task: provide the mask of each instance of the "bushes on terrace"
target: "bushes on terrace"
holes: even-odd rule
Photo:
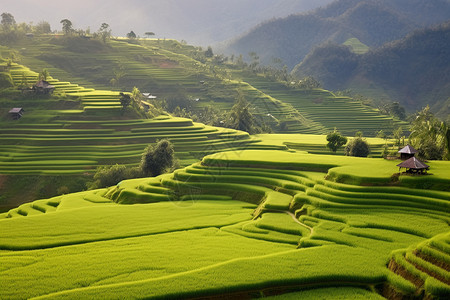
[[[158,142],[155,146],[149,145],[144,152],[142,156],[141,165],[138,167],[129,167],[117,164],[110,166],[102,166],[98,168],[96,173],[94,176],[94,182],[90,184],[89,188],[93,189],[107,187],[115,185],[123,180],[137,178],[147,176],[157,176],[173,168],[177,162],[174,155],[173,145],[166,139],[165,139]]]
[[[142,156],[141,163],[140,167],[144,175],[148,175],[157,176],[163,173],[174,166],[175,161],[174,152],[173,146],[169,140],[163,139],[158,142],[155,146],[149,145],[144,152]]]
[[[98,168],[96,173],[94,176],[94,181],[90,188],[100,188],[107,187],[115,185],[121,181],[127,179],[142,177],[142,173],[140,169],[135,167],[136,168],[128,168],[124,165],[115,164],[111,166],[102,166]]]
[[[347,156],[366,157],[370,154],[370,148],[366,140],[359,136],[360,137],[356,137],[349,142],[346,146],[345,149],[345,153]]]
[[[347,138],[343,136],[338,132],[336,128],[335,127],[334,131],[329,133],[326,138],[328,142],[327,144],[327,148],[328,148],[335,153],[339,148],[347,143]]]
[[[240,91],[235,103],[231,109],[228,118],[226,122],[226,127],[240,130],[245,131],[251,134],[260,133],[263,131],[261,126],[257,123],[256,119],[250,111],[250,105],[244,97]]]

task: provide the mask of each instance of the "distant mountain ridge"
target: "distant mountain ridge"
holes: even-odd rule
[[[355,37],[368,46],[375,47],[379,46],[386,42],[392,41],[403,37],[413,30],[440,23],[446,21],[450,15],[450,1],[446,0],[379,0],[375,1],[363,0],[338,0],[324,7],[305,14],[292,15],[285,18],[274,19],[261,24],[246,34],[230,42],[224,52],[246,55],[250,52],[257,52],[263,64],[270,64],[274,58],[279,58],[291,69],[301,61],[315,47],[325,42],[343,43],[350,38]]]
[[[2,1],[1,12],[8,12],[15,16],[16,22],[33,21],[35,24],[42,20],[49,21],[53,30],[61,28],[60,20],[66,18],[72,21],[75,28],[85,29],[90,26],[91,31],[96,31],[104,21],[110,25],[114,36],[124,36],[132,30],[138,35],[143,37],[145,32],[154,32],[156,37],[181,40],[186,40],[189,44],[205,46],[227,40],[251,28],[264,20],[288,15],[293,12],[304,12],[329,3],[333,0],[244,0],[218,0],[214,1],[206,0],[129,0],[91,1],[87,0],[69,1],[47,0],[44,5],[36,5],[36,0],[22,0],[18,1]]]
[[[360,93],[368,95],[375,93],[387,95],[391,100],[399,101],[411,112],[429,104],[432,110],[445,120],[450,114],[450,57],[449,53],[450,45],[450,20],[440,26],[418,30],[402,39],[388,43],[363,55],[357,55],[351,52],[348,47],[331,43],[320,46],[313,51],[298,65],[294,69],[292,73],[298,77],[313,76],[323,83],[324,87],[332,90],[349,88]]]

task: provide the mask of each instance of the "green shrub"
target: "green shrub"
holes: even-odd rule
[[[368,144],[365,140],[360,137],[356,137],[349,142],[345,148],[345,153],[347,156],[366,157],[370,154],[370,148]]]
[[[10,75],[11,74],[0,72],[0,88],[4,88],[13,87],[14,85],[13,81]]]
[[[144,175],[148,175],[157,176],[167,171],[174,166],[175,160],[174,153],[174,149],[172,144],[168,139],[163,139],[158,142],[155,146],[149,145],[145,150],[142,156],[141,163],[140,167]]]
[[[111,166],[102,166],[98,168],[96,173],[94,176],[94,182],[90,188],[100,188],[107,187],[115,185],[121,181],[127,179],[137,178],[142,176],[141,170],[138,168],[128,168],[124,165],[115,164]]]

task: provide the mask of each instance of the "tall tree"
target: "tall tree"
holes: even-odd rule
[[[149,32],[145,32],[145,36],[146,34],[147,38],[150,38],[150,36],[154,36],[156,34],[153,32],[147,31]]]
[[[110,39],[111,35],[111,30],[109,24],[105,23],[102,23],[101,26],[98,31],[98,34],[103,42],[106,43],[106,41]]]
[[[329,149],[335,153],[341,147],[347,143],[347,138],[339,133],[335,127],[334,130],[334,131],[329,133],[326,137],[327,141],[328,141],[327,146]]]
[[[141,161],[141,168],[144,175],[148,175],[157,176],[163,173],[173,167],[175,161],[173,145],[169,140],[163,139],[158,142],[155,146],[149,145],[145,150],[142,156]]]
[[[370,153],[370,147],[366,139],[363,139],[362,134],[363,136],[362,131],[359,131],[355,133],[355,138],[349,141],[345,148],[345,155],[350,156],[363,157],[367,157]]]
[[[16,25],[16,22],[13,15],[5,12],[1,14],[1,24],[4,30],[10,30],[11,28],[12,27]]]
[[[214,56],[213,51],[211,46],[208,46],[206,51],[205,52],[205,56],[209,58]]]
[[[47,69],[45,67],[39,74],[39,80],[47,80],[50,75]]]
[[[130,105],[132,100],[130,95],[128,94],[120,93],[120,102],[122,106],[123,110],[124,110]]]
[[[40,21],[34,28],[35,33],[40,34],[47,34],[52,32],[50,24],[46,21]]]
[[[419,152],[419,156],[426,159],[435,159],[439,160],[445,158],[447,154],[447,132],[448,128],[446,124],[435,117],[427,105],[424,109],[417,113],[411,125],[411,133],[409,137],[410,142]]]
[[[235,103],[231,109],[229,115],[228,120],[226,125],[228,127],[248,132],[251,134],[256,133],[260,131],[257,125],[256,120],[252,113],[250,112],[249,108],[250,104],[246,100],[241,92],[239,90]]]
[[[134,32],[135,31],[129,31],[131,32],[127,33],[127,38],[132,39],[136,39],[137,36],[136,35]]]
[[[64,19],[59,22],[62,24],[62,31],[63,31],[65,35],[69,35],[74,31],[73,29],[73,25],[71,21],[67,19]]]

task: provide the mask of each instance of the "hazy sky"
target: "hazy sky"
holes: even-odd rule
[[[74,1],[52,0],[41,1],[33,0],[1,0],[0,13],[9,12],[15,17],[16,22],[32,22],[36,23],[42,20],[49,21],[53,30],[61,28],[60,20],[67,18],[72,21],[75,28],[90,29],[95,32],[104,21],[111,26],[114,35],[124,36],[132,30],[138,35],[144,36],[144,32],[149,31],[155,32],[157,37],[175,38],[179,40],[183,39],[192,44],[201,45],[207,45],[226,40],[243,33],[264,20],[296,13],[300,13],[332,2],[332,0],[194,0],[128,0],[124,1],[112,0],[107,1],[99,0],[80,0]]]

